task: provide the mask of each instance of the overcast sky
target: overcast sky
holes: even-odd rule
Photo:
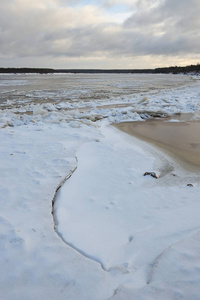
[[[0,67],[42,67],[65,68],[149,68],[161,66],[183,65],[200,63],[200,0],[194,0],[67,0],[0,0]]]

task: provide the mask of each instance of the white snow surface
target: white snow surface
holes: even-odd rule
[[[75,87],[68,93],[63,89],[61,95],[62,101],[54,102],[50,98],[44,103],[35,103],[33,99],[20,102],[20,96],[13,97],[17,85],[27,86],[32,76],[6,76],[6,83],[1,82],[4,101],[7,94],[11,95],[6,102],[1,102],[0,119],[0,175],[1,179],[0,192],[0,299],[11,300],[53,299],[64,300],[146,299],[183,299],[198,300],[200,293],[200,217],[200,172],[185,169],[166,154],[148,144],[121,132],[111,126],[111,122],[120,122],[126,120],[138,121],[150,117],[152,112],[171,115],[178,112],[194,112],[194,119],[199,119],[200,103],[200,83],[198,78],[191,78],[187,76],[157,75],[157,81],[168,82],[168,86],[159,89],[156,85],[145,92],[140,89],[151,85],[149,81],[151,77],[139,76],[140,82],[139,91],[134,94],[127,92],[131,85],[130,77],[115,77],[110,84],[116,81],[121,91],[121,95],[104,98],[105,86],[101,87],[101,93],[96,100],[91,96],[89,101],[90,88],[82,89],[81,95],[85,94],[86,100],[74,100],[78,93]],[[45,89],[38,92],[32,90],[31,95],[39,95],[57,94]],[[148,171],[154,171],[160,177],[157,179],[142,175]],[[84,79],[85,85],[88,78],[80,76],[79,81]],[[63,100],[66,95],[72,100],[67,102]],[[101,75],[98,82],[104,82],[105,78]],[[60,81],[62,76],[57,75],[56,80]]]

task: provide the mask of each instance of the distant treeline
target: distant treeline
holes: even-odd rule
[[[55,71],[54,69],[44,68],[0,68],[0,73],[17,73],[21,74],[26,73],[38,73],[43,74],[54,73]]]
[[[0,73],[13,73],[18,74],[33,73],[44,74],[65,73],[72,73],[76,74],[81,73],[89,73],[87,74],[96,73],[114,73],[118,74],[123,73],[150,73],[154,74],[163,73],[165,74],[170,73],[176,74],[181,73],[187,74],[188,73],[200,73],[200,64],[196,64],[198,65],[193,65],[182,67],[175,66],[159,68],[151,69],[61,69],[39,68],[0,68]]]
[[[154,73],[171,73],[175,74],[182,73],[200,73],[200,64],[196,64],[198,65],[192,65],[181,67],[175,66],[163,68],[158,68],[154,69]]]

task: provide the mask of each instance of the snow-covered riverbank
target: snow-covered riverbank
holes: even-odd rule
[[[5,299],[86,299],[198,299],[199,291],[200,263],[199,256],[200,244],[199,197],[200,193],[199,172],[191,172],[184,169],[171,158],[149,145],[123,133],[110,126],[111,121],[138,120],[147,117],[149,112],[164,113],[200,111],[199,81],[162,91],[156,90],[156,94],[138,95],[123,102],[111,100],[99,103],[70,103],[78,107],[65,108],[66,103],[27,104],[34,109],[27,114],[22,112],[28,110],[25,104],[18,107],[4,109],[0,113],[1,126],[0,135],[1,148],[0,155],[1,180],[0,191],[1,212],[0,217],[0,262],[1,266],[0,287],[0,298]],[[160,179],[142,175],[149,170],[160,174],[166,171]],[[57,188],[77,165],[76,170],[60,189],[54,198]],[[55,199],[54,210],[57,228],[55,233],[52,212],[52,203]],[[105,108],[105,104],[113,107]],[[200,117],[196,113],[195,120]]]

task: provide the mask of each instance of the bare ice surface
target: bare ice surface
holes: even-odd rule
[[[143,139],[121,132],[110,124],[134,121],[144,124],[155,122],[155,118],[172,116],[163,127],[178,126],[183,122],[181,113],[187,113],[187,121],[193,129],[187,141],[195,146],[198,142],[192,132],[200,117],[200,82],[198,77],[179,75],[88,75],[13,75],[0,75],[0,205],[0,299],[10,300],[33,299],[85,300],[128,299],[162,300],[183,299],[198,300],[200,292],[199,282],[200,278],[200,223],[199,219],[200,203],[200,176],[199,169],[185,168],[177,159],[161,149]],[[157,179],[150,176],[143,176],[147,172],[155,172]]]

